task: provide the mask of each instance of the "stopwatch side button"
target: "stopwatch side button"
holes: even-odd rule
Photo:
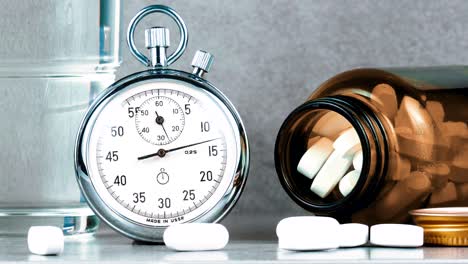
[[[148,50],[149,48],[150,56],[150,66],[155,67],[163,67],[167,66],[167,49],[170,45],[170,36],[169,29],[162,27],[153,27],[145,30],[145,45]]]
[[[209,72],[214,61],[214,56],[206,51],[198,50],[195,54],[191,63],[194,69],[193,70],[193,74],[194,74],[202,78],[204,74]]]

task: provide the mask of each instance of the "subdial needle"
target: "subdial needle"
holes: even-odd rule
[[[220,138],[215,138],[213,139],[207,140],[199,142],[186,145],[170,149],[169,150],[159,149],[157,152],[139,157],[138,156],[138,160],[142,160],[156,156],[163,157],[168,153],[171,152],[182,149],[202,144],[213,141],[218,139]]]
[[[161,125],[162,128],[167,138],[167,140],[171,140],[170,139],[167,132],[166,131],[166,130],[164,126],[164,119],[163,117],[159,115],[157,111],[155,111],[156,116],[157,116],[155,121],[156,121],[157,124]]]

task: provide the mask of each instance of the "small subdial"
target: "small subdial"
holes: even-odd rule
[[[177,139],[183,131],[185,123],[185,117],[182,109],[178,103],[169,97],[161,96],[157,96],[148,99],[142,103],[137,112],[135,120],[138,133],[143,139],[150,143],[157,145],[165,145],[170,143]]]
[[[156,177],[157,181],[160,185],[164,185],[168,183],[169,181],[169,177],[168,173],[166,173],[164,169],[161,169],[161,170],[157,175]]]

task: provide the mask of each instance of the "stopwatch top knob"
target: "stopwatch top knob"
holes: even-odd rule
[[[169,30],[168,28],[160,27],[151,27],[153,28],[146,29],[145,32],[145,45],[148,49],[158,47],[164,47],[166,48],[170,46],[170,35]]]
[[[193,74],[195,74],[201,77],[205,73],[209,72],[209,70],[210,70],[214,60],[214,56],[206,51],[198,50],[195,54],[193,59],[192,62],[192,66],[194,67]]]
[[[148,49],[150,54],[150,58],[148,62],[148,66],[155,67],[165,67],[168,65],[167,60],[167,49],[170,45],[170,38],[169,29],[162,27],[153,27],[145,30],[145,45]]]

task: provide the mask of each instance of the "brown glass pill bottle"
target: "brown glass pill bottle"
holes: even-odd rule
[[[275,150],[275,163],[280,182],[291,198],[302,207],[316,214],[333,216],[344,222],[359,222],[369,224],[394,222],[400,223],[409,221],[408,211],[419,208],[436,207],[468,206],[468,67],[455,66],[449,67],[379,69],[358,69],[342,73],[325,82],[302,104],[287,117],[278,133]],[[345,135],[354,133],[359,146],[354,146],[355,142]]]

